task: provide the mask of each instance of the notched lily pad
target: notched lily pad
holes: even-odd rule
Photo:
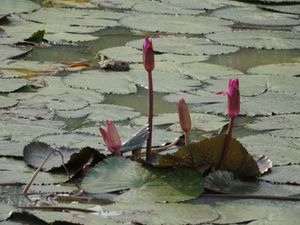
[[[300,183],[300,179],[298,175],[300,172],[300,165],[290,165],[286,166],[281,166],[272,168],[272,172],[260,178],[261,180],[270,181],[268,182],[282,183],[295,184],[299,185]]]
[[[0,60],[9,59],[14,59],[25,55],[32,51],[32,48],[23,48],[13,47],[6,45],[0,45]]]
[[[201,175],[190,169],[167,169],[144,167],[141,164],[122,157],[111,157],[98,164],[93,168],[89,170],[82,182],[82,186],[85,191],[92,193],[98,193],[118,191],[126,191],[116,198],[125,202],[136,200],[150,201],[154,202],[159,201],[180,201],[194,198],[200,195],[203,191]],[[111,171],[115,171],[112,174]]]
[[[90,158],[95,156],[100,153],[94,149],[87,147],[81,149],[79,148],[65,148],[67,147],[54,148],[47,144],[42,142],[32,142],[25,146],[23,152],[24,158],[24,162],[29,165],[35,168],[38,168],[49,154],[50,154],[48,159],[42,168],[43,171],[48,171],[61,168],[65,165],[69,168],[72,166],[77,168],[71,168],[76,171],[80,170],[82,166],[90,160]]]
[[[14,207],[11,206],[7,204],[0,204],[0,221],[5,220],[9,217],[10,212],[14,210]]]
[[[14,106],[18,104],[18,101],[12,98],[7,97],[3,96],[0,95],[0,109],[3,109],[8,108]]]
[[[18,90],[28,85],[30,83],[27,80],[23,79],[12,79],[0,78],[0,93],[4,93],[13,92]]]

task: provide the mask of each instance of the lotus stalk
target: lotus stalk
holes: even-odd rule
[[[191,120],[188,106],[186,102],[183,98],[180,98],[178,104],[178,113],[180,126],[182,130],[184,133],[185,141],[185,145],[188,145],[190,141],[189,138],[189,132],[191,128]]]
[[[219,94],[226,94],[227,96],[227,111],[226,113],[229,118],[229,123],[226,136],[222,154],[219,162],[217,166],[216,165],[216,169],[222,169],[224,165],[227,154],[229,150],[230,141],[232,138],[232,133],[234,124],[234,120],[238,115],[240,111],[240,99],[239,84],[239,80],[237,79],[230,79],[228,83],[228,87],[227,91],[220,91],[216,93]]]
[[[108,120],[106,122],[106,128],[99,127],[99,130],[102,137],[107,148],[113,155],[117,156],[121,156],[121,152],[120,150],[122,145],[120,137],[117,129],[115,125],[112,121]]]
[[[143,46],[143,61],[144,67],[148,74],[148,119],[149,133],[147,141],[146,154],[146,161],[150,160],[151,156],[152,139],[153,109],[153,87],[152,72],[154,68],[154,53],[152,45],[152,40],[148,38],[145,38]]]

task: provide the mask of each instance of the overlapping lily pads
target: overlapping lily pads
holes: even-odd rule
[[[28,81],[24,79],[1,79],[0,77],[0,93],[5,93],[17,91],[19,89],[28,85]]]
[[[1,5],[0,14],[8,14],[15,13],[30,12],[39,9],[40,7],[38,4],[28,0],[3,0],[2,2],[1,0]]]
[[[110,1],[102,0],[91,0],[92,3],[96,5],[112,8],[125,9],[131,9],[135,4],[140,3],[140,0],[114,0]]]
[[[250,30],[244,30],[242,31],[230,31],[218,32],[211,34],[207,35],[208,38],[217,42],[223,44],[241,47],[247,48],[266,49],[300,49],[299,45],[300,33],[286,32],[282,31]]]
[[[18,104],[18,101],[12,98],[7,97],[3,96],[0,95],[0,109],[8,108],[14,106]]]
[[[258,8],[252,7],[247,8],[243,7],[234,7],[230,8],[227,8],[218,10],[213,13],[214,16],[234,21],[240,23],[257,25],[280,26],[286,26],[290,25],[290,26],[299,24],[298,17],[293,15],[280,13],[272,12],[265,11]]]
[[[272,75],[291,76],[295,76],[300,75],[300,71],[299,73],[300,67],[300,63],[284,63],[280,64],[275,64],[263,65],[255,67],[248,69],[247,73],[254,74],[261,74]]]
[[[123,18],[120,21],[121,24],[130,28],[139,30],[155,32],[177,33],[184,34],[188,33],[189,34],[203,34],[215,32],[220,31],[225,31],[230,29],[228,26],[232,24],[231,22],[211,17],[203,16],[191,17],[193,16],[177,16],[155,15],[149,15],[145,14],[143,15],[137,15]],[[151,23],[148,22],[151,21]]]
[[[259,6],[259,7],[264,9],[273,11],[278,12],[286,13],[291,14],[300,14],[300,5],[296,5],[295,4],[291,5],[263,5]]]
[[[28,53],[32,50],[31,48],[25,49],[26,48],[21,48],[13,47],[5,45],[0,45],[0,60],[7,59],[9,59],[19,57]]]
[[[230,46],[223,45],[219,45],[212,42],[207,39],[203,38],[188,38],[184,36],[168,36],[166,37],[152,38],[153,45],[156,52],[167,53],[179,54],[188,55],[214,55],[230,53],[237,51],[239,48]],[[135,40],[127,43],[128,46],[133,47],[138,49],[142,49],[143,44],[143,40]]]

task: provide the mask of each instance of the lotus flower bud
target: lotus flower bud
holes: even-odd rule
[[[188,106],[183,98],[180,98],[179,102],[178,103],[178,110],[179,120],[181,128],[184,132],[188,132],[191,128],[191,120],[189,111]]]
[[[114,155],[119,156],[121,155],[120,149],[122,144],[121,141],[118,131],[115,125],[112,121],[108,120],[106,122],[106,128],[104,129],[100,127],[99,129],[105,143],[105,146],[106,144],[108,150],[114,154]]]
[[[154,68],[154,53],[152,45],[152,40],[147,38],[145,38],[143,46],[143,61],[144,67],[146,71],[151,72]]]
[[[237,117],[240,111],[240,99],[239,84],[239,80],[237,79],[230,79],[228,85],[227,95],[228,99],[227,102],[227,115],[228,117],[233,118]]]

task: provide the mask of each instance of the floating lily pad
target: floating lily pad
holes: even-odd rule
[[[265,155],[269,156],[272,161],[274,165],[283,165],[291,163],[300,163],[299,156],[300,158],[299,146],[293,139],[274,137],[270,135],[263,134],[261,135],[253,135],[241,138],[239,140],[247,149],[251,153],[259,155]]]
[[[28,53],[32,50],[32,48],[24,49],[26,48],[21,48],[13,47],[5,45],[0,45],[0,60],[6,59],[10,59],[18,57],[24,55]]]
[[[11,206],[7,204],[0,204],[0,221],[5,220],[9,217],[10,212],[14,210],[14,207]]]
[[[88,34],[78,34],[62,32],[61,33],[49,34],[45,35],[45,37],[48,41],[52,41],[54,42],[58,41],[65,42],[79,42],[92,41],[98,39],[99,37]]]
[[[142,61],[142,52],[133,48],[123,47],[113,47],[111,48],[106,49],[98,51],[98,55],[104,55],[110,58],[121,61],[132,63],[141,63]]]
[[[194,78],[195,79],[202,80],[202,81],[207,79],[213,76],[235,76],[244,74],[240,71],[230,68],[224,66],[207,63],[201,63],[195,62],[197,63],[193,63],[183,64],[180,68],[180,72],[186,75],[188,75]]]
[[[190,10],[177,7],[173,6],[169,4],[165,4],[160,2],[152,1],[148,1],[142,3],[136,4],[133,6],[133,10],[140,12],[144,12],[154,14],[158,14],[177,15],[196,15],[204,12],[205,11],[196,10],[194,9]]]
[[[189,169],[159,169],[144,167],[141,164],[122,157],[112,157],[98,164],[93,168],[89,170],[82,182],[82,186],[87,192],[96,193],[118,191],[130,189],[117,198],[126,202],[131,201],[134,199],[139,200],[143,200],[155,202],[158,201],[179,201],[194,198],[200,195],[203,191],[201,175],[194,171]],[[101,182],[104,180],[106,181],[105,183]],[[114,173],[109,172],[114,170]]]
[[[265,94],[253,97],[244,97],[242,101],[240,115],[246,115],[250,116],[261,115],[265,116],[285,114],[291,114],[300,112],[299,97],[292,95],[267,92]],[[226,99],[223,95],[224,103],[209,104],[200,106],[192,107],[192,111],[210,113],[220,114],[225,115],[226,111]]]
[[[19,183],[26,184],[30,179],[34,171],[34,170],[29,167],[21,160],[12,159],[8,158],[0,158],[0,167],[1,183]],[[66,181],[69,179],[67,175],[61,174],[52,174],[44,172],[40,172],[34,181],[34,184],[46,184],[61,183]]]
[[[300,34],[291,32],[277,31],[271,31],[261,30],[263,31],[255,30],[244,30],[242,31],[232,31],[218,32],[211,34],[206,35],[206,37],[217,42],[222,44],[235,46],[247,48],[264,49],[298,49],[300,48],[299,44]]]
[[[271,182],[287,183],[294,184],[300,184],[300,180],[298,175],[300,171],[300,166],[298,165],[289,165],[291,166],[286,166],[274,167],[272,170],[272,172],[260,178],[261,180],[265,180]]]
[[[261,74],[272,75],[291,76],[295,76],[300,75],[300,71],[299,73],[300,67],[300,63],[284,63],[280,64],[275,64],[263,65],[251,68],[247,71],[247,73],[254,74]]]
[[[294,15],[280,13],[272,12],[265,11],[258,8],[252,7],[247,8],[243,7],[244,8],[238,7],[234,7],[230,8],[226,8],[218,10],[214,12],[213,11],[213,16],[219,17],[225,19],[231,20],[238,23],[251,24],[256,25],[279,26],[284,26],[295,25],[299,24],[299,21],[297,20],[297,16],[292,16]]]
[[[146,31],[156,32],[177,33],[186,34],[184,33],[193,34],[202,34],[220,31],[225,31],[230,29],[226,26],[232,25],[232,23],[228,21],[221,20],[217,18],[202,16],[193,17],[191,16],[173,16],[153,15],[149,15],[138,15],[134,16],[126,17],[120,20],[120,23],[125,26],[135,29]]]
[[[66,110],[64,111],[73,110],[77,110],[88,107],[89,106],[88,102],[81,98],[70,94],[68,95],[59,95],[52,98],[49,102],[47,106],[49,109],[60,110]]]
[[[179,73],[173,72],[171,75],[169,72],[159,71],[154,71],[152,75],[153,79],[153,87],[154,91],[158,92],[167,93],[181,91],[185,91],[190,90],[197,89],[197,87],[201,86],[201,82],[191,79],[190,78]],[[148,76],[145,70],[144,70],[135,69],[131,70],[125,74],[128,79],[137,84],[143,87],[147,88],[148,86]]]
[[[96,149],[104,149],[104,147],[100,145],[100,137],[84,133],[80,133],[64,132],[66,133],[58,134],[48,134],[42,135],[36,138],[35,137],[35,141],[45,142],[51,146],[56,147],[77,148],[83,148],[88,147]]]
[[[204,38],[189,38],[181,36],[166,36],[168,37],[152,38],[153,47],[156,52],[166,53],[170,53],[188,55],[215,55],[235,52],[239,49],[236,47],[221,45],[216,44]],[[127,43],[128,46],[133,47],[138,49],[142,49],[143,44],[143,40],[135,40]]]
[[[277,116],[265,117],[257,118],[253,123],[249,124],[246,125],[247,128],[255,130],[272,130],[285,129],[300,128],[300,116],[298,115],[280,115],[282,116]]]
[[[119,203],[111,205],[105,207],[105,211],[106,210],[113,212],[120,212],[120,214],[115,216],[109,217],[114,220],[125,224],[134,221],[141,224],[155,225],[168,224],[191,224],[208,223],[213,221],[218,218],[218,214],[209,206],[205,205],[184,204],[168,203],[167,204],[149,203],[142,202],[138,202],[124,203]]]
[[[28,0],[2,0],[1,3],[0,15],[1,14],[8,14],[15,13],[30,12],[39,9],[40,7],[38,4]]]
[[[263,94],[268,89],[269,83],[268,76],[263,76],[255,75],[251,76],[247,75],[238,76],[234,75],[235,78],[236,76],[239,80],[240,86],[240,92],[241,96],[255,96]],[[215,91],[226,90],[227,88],[227,84],[228,78],[226,77],[217,77],[205,80],[205,83],[207,83],[207,86],[203,89],[207,91],[208,91],[212,93],[217,92]]]
[[[271,131],[270,134],[275,137],[293,138],[300,138],[300,128],[296,128],[298,129],[287,129]]]
[[[13,92],[18,90],[28,85],[28,81],[23,79],[0,79],[0,92]]]
[[[273,91],[275,92],[288,94],[295,95],[300,95],[300,89],[299,91],[300,84],[300,80],[298,77],[294,77],[276,76],[268,76],[267,80],[269,88],[268,87],[269,91]]]
[[[18,157],[22,157],[23,155],[23,149],[27,142],[15,142],[5,141],[1,141],[0,144],[0,154],[1,156]]]
[[[79,73],[74,73],[64,78],[63,81],[68,85],[74,88],[77,88],[94,90],[100,93],[104,93],[125,94],[136,93],[137,89],[136,86],[125,77],[125,73],[117,72],[106,72],[94,70],[95,71],[87,71]]]
[[[3,96],[0,95],[0,109],[8,108],[14,106],[18,104],[18,101],[12,98],[7,97]]]
[[[270,10],[272,11],[285,13],[292,14],[300,14],[300,5],[296,5],[294,4],[292,5],[260,5],[259,7],[263,9]]]
[[[96,5],[112,8],[125,9],[131,9],[135,4],[140,3],[140,0],[114,0],[110,1],[104,0],[91,0],[91,4],[92,3]]]

